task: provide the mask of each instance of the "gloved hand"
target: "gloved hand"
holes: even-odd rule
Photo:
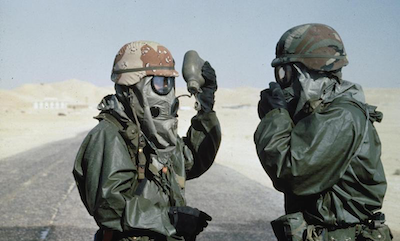
[[[205,112],[209,112],[213,110],[214,102],[215,102],[214,97],[215,92],[217,89],[217,83],[215,71],[211,66],[209,62],[207,61],[203,64],[202,69],[202,75],[205,80],[205,84],[201,87],[202,91],[203,92],[198,94],[198,99],[201,105],[201,109]]]
[[[183,236],[187,240],[194,240],[197,235],[204,230],[204,228],[208,226],[208,221],[212,220],[211,216],[201,211],[196,208],[194,208],[187,206],[181,207],[170,207],[169,211],[169,215],[171,223],[175,228],[178,236]]]
[[[261,98],[258,104],[258,114],[261,120],[268,112],[269,112],[274,109],[279,108],[283,108],[287,110],[288,109],[283,92],[281,88],[278,83],[274,82],[269,83],[270,88],[265,90],[261,91],[260,96]]]

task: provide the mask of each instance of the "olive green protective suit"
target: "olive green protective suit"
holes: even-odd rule
[[[254,138],[258,155],[264,168],[272,180],[275,188],[285,194],[285,209],[287,213],[303,212],[304,216],[308,223],[321,225],[325,227],[344,227],[363,222],[371,218],[374,212],[381,208],[387,185],[383,167],[380,159],[381,151],[381,143],[372,122],[381,120],[382,116],[380,112],[376,112],[374,107],[364,104],[362,90],[358,86],[344,80],[340,87],[332,92],[332,96],[319,105],[311,114],[294,124],[286,109],[275,109],[269,112],[261,121],[255,133]]]
[[[95,219],[100,228],[138,236],[138,233],[150,231],[167,237],[171,240],[176,231],[168,216],[169,206],[185,206],[184,189],[185,180],[197,177],[204,173],[212,164],[220,144],[221,138],[220,126],[215,112],[206,113],[200,112],[192,118],[192,123],[185,138],[178,138],[178,142],[173,154],[168,159],[162,169],[157,166],[151,164],[156,157],[154,152],[148,144],[143,150],[147,160],[146,179],[138,181],[138,167],[135,155],[131,155],[125,137],[127,133],[123,131],[109,118],[105,118],[108,113],[123,126],[134,126],[129,131],[134,134],[139,131],[124,111],[123,107],[114,94],[104,98],[100,105],[102,112],[98,117],[99,123],[85,138],[77,155],[73,172],[82,200],[88,211]],[[136,143],[134,137],[132,143]]]

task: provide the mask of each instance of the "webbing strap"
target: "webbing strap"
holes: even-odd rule
[[[145,187],[147,180],[147,178],[142,179],[139,183],[139,184],[136,189],[134,194],[138,196],[140,196],[142,193]]]
[[[140,123],[137,116],[136,112],[133,107],[132,110],[132,112],[133,114],[139,130],[140,132],[139,141],[138,146],[139,144],[138,153],[138,180],[140,181],[144,179],[145,179],[145,170],[147,161],[146,157],[144,153],[144,148],[146,144],[144,139],[142,138],[145,137],[144,133],[142,132],[141,131]]]
[[[139,147],[138,154],[138,178],[139,180],[143,180],[145,177],[146,159],[146,158],[143,152],[143,148],[141,147]]]

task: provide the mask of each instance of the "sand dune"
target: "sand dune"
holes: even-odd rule
[[[102,97],[113,92],[113,87],[102,88],[86,82],[77,80],[69,80],[58,83],[44,84],[28,84],[12,90],[0,90],[0,159],[10,156],[22,151],[54,141],[74,136],[78,133],[89,130],[98,122],[91,117],[97,114],[96,106]],[[253,140],[253,134],[259,122],[256,109],[259,98],[260,89],[245,87],[247,88],[226,89],[220,88],[216,95],[215,109],[219,117],[222,128],[222,143],[216,161],[221,164],[227,166],[268,187],[272,187],[270,180],[263,170],[256,155]],[[376,105],[384,114],[383,122],[375,124],[383,144],[382,157],[385,168],[389,185],[383,208],[387,215],[388,223],[396,233],[400,233],[400,216],[397,201],[400,197],[400,148],[398,148],[398,139],[400,135],[400,89],[365,89],[366,99],[369,104]],[[184,135],[190,123],[190,119],[195,113],[193,106],[195,99],[184,97],[179,99],[182,107],[179,113],[179,134]],[[68,102],[67,108],[59,109],[34,109],[34,102],[42,101],[46,99]],[[187,93],[184,88],[177,88],[177,94]],[[84,105],[85,108],[71,108],[77,105]]]
[[[61,82],[45,84],[27,84],[13,90],[8,91],[4,90],[0,90],[0,99],[1,103],[0,110],[7,110],[18,109],[29,111],[29,107],[33,107],[33,103],[36,101],[42,101],[46,99],[56,99],[60,101],[66,101],[70,104],[79,104],[77,103],[87,104],[90,106],[95,106],[103,96],[113,91],[112,87],[106,88],[98,87],[90,83],[73,79]]]

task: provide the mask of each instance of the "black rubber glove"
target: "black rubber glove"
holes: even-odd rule
[[[215,71],[211,66],[209,62],[207,61],[203,64],[202,69],[202,75],[205,80],[205,84],[201,87],[202,91],[203,92],[198,94],[198,98],[200,102],[202,111],[207,112],[209,112],[213,110],[215,99],[214,95],[217,89],[217,83]]]
[[[194,240],[197,235],[204,230],[204,228],[208,226],[208,221],[212,220],[211,216],[201,211],[196,208],[194,208],[187,206],[181,207],[170,207],[169,214],[170,220],[177,232],[177,236],[183,236],[187,240]]]
[[[287,104],[282,90],[278,83],[274,82],[269,83],[270,88],[265,90],[261,91],[260,96],[261,98],[258,104],[258,114],[261,120],[268,112],[269,112],[274,109],[278,108],[282,108],[287,109]]]

